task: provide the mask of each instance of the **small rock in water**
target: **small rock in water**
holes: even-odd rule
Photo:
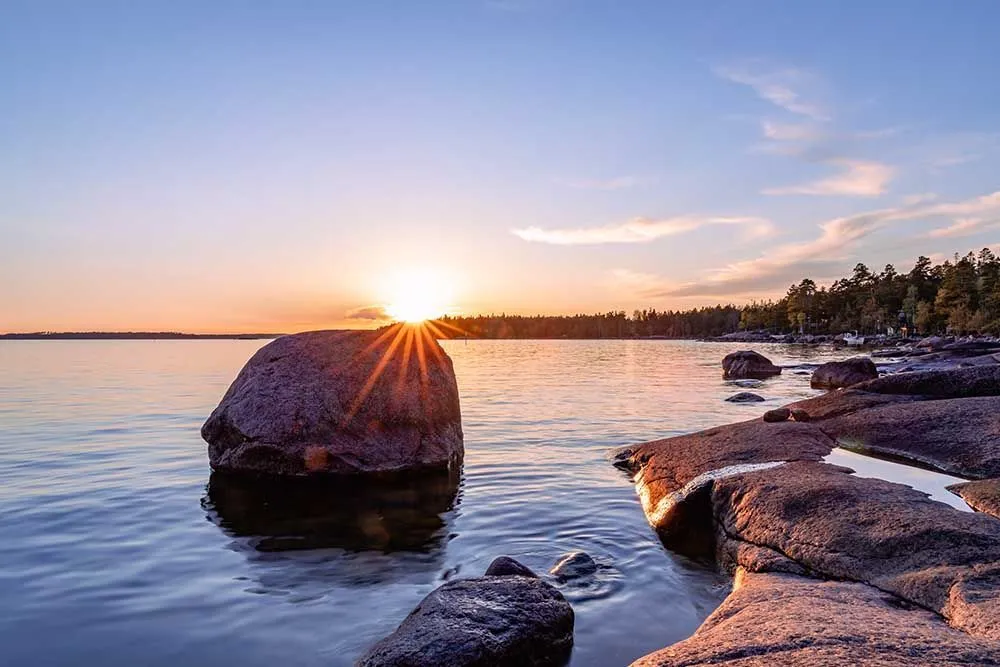
[[[376,643],[355,663],[357,667],[438,667],[445,665],[452,667],[518,667],[529,665],[536,667],[564,665],[572,649],[574,620],[572,607],[555,587],[537,578],[525,576],[485,576],[477,578],[453,580],[440,586],[425,597],[393,633]],[[528,569],[506,557],[498,568],[507,571],[512,567]]]
[[[749,379],[740,379],[731,381],[731,384],[743,388],[757,388],[763,386],[764,384],[763,380]]]
[[[537,575],[530,569],[514,559],[506,556],[500,556],[491,563],[485,572],[485,576],[521,576],[533,578],[537,578]]]
[[[791,411],[786,407],[770,410],[764,413],[763,418],[764,422],[783,422],[788,420],[791,415]]]
[[[828,362],[818,367],[811,377],[811,387],[816,388],[823,388],[832,389],[851,386],[869,380],[877,378],[879,374],[877,368],[870,358],[864,357],[856,357],[847,360]]]
[[[740,392],[725,399],[726,402],[741,403],[761,402],[765,400],[764,398],[756,394],[749,392]]]
[[[558,579],[563,580],[573,579],[593,574],[597,571],[598,566],[591,556],[584,552],[571,552],[560,559],[549,573],[555,575]]]
[[[790,412],[793,419],[797,422],[808,422],[811,418],[808,412],[802,409],[791,409]]]
[[[734,352],[725,356],[722,362],[724,373],[724,378],[729,379],[746,378],[761,379],[781,374],[781,368],[776,366],[768,359],[759,353],[747,350]]]

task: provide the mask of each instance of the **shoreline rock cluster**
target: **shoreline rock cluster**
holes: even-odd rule
[[[638,660],[635,665],[728,664],[1000,664],[1000,395],[1000,363],[874,377],[785,407],[782,419],[761,418],[619,449],[613,462],[632,473],[647,520],[668,548],[736,574],[734,592],[692,637]],[[855,476],[850,469],[821,462],[837,446],[939,470],[974,481],[952,487],[979,512],[961,512],[908,487],[882,480]],[[854,369],[871,376],[870,360],[827,369],[828,386],[849,383]]]

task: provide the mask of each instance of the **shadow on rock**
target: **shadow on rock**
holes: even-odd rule
[[[267,552],[335,548],[356,551],[396,552],[401,551],[429,552],[438,549],[446,536],[446,514],[458,504],[459,470],[388,476],[332,476],[328,478],[288,479],[212,473],[202,505],[213,522],[232,536],[249,538],[250,545],[258,551]]]

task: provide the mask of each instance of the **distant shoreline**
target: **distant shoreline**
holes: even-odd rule
[[[171,332],[35,332],[33,333],[14,333],[0,334],[0,340],[177,340],[200,339],[237,340],[256,340],[276,338],[286,334],[278,333],[247,333],[225,334],[206,334]]]

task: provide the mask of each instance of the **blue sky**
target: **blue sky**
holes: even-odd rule
[[[1000,40],[1000,2],[572,2],[568,0],[472,0],[448,2],[8,2],[0,13],[0,329],[173,328],[210,331],[370,325],[352,315],[391,302],[393,280],[430,269],[448,286],[450,305],[459,311],[566,312],[698,305],[779,295],[793,280],[837,278],[859,261],[907,269],[919,253],[941,257],[1000,243]]]

